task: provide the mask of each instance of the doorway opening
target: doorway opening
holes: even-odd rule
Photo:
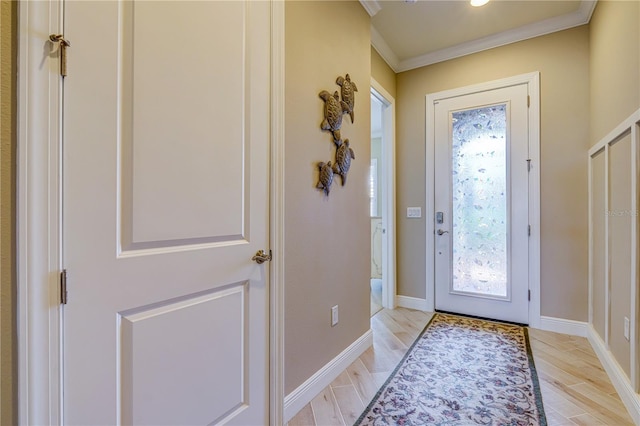
[[[371,317],[384,308],[393,309],[395,305],[395,188],[394,178],[395,174],[394,163],[395,152],[394,125],[394,100],[376,81],[372,79],[371,96],[371,151],[369,183],[371,232]]]

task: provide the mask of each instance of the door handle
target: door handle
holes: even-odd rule
[[[261,264],[267,261],[272,261],[272,256],[271,251],[270,249],[268,254],[263,250],[259,250],[252,258],[251,260],[255,261],[256,263]]]
[[[437,232],[437,234],[441,236],[442,235],[446,233],[449,233],[449,231],[441,230],[443,229],[438,229]]]

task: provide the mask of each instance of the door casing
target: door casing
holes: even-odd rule
[[[435,141],[434,126],[435,112],[434,103],[443,99],[522,84],[526,84],[528,89],[529,103],[528,117],[529,123],[529,150],[531,162],[531,167],[529,179],[529,220],[531,227],[531,234],[529,240],[529,286],[531,293],[529,309],[529,326],[535,328],[540,327],[540,128],[539,71],[511,77],[439,92],[426,94],[426,156],[425,160],[426,180],[426,198],[425,207],[426,233],[425,237],[426,247],[425,263],[426,267],[426,300],[425,307],[427,311],[433,311],[435,307],[435,246],[434,242],[435,222],[434,202],[435,198]]]
[[[376,97],[384,106],[382,121],[383,125],[382,146],[383,157],[382,162],[383,177],[382,182],[382,209],[383,227],[385,231],[383,238],[382,259],[383,282],[382,295],[382,307],[388,309],[394,309],[396,305],[396,246],[395,231],[396,227],[395,214],[396,209],[395,186],[395,99],[372,77],[371,82],[371,95]]]
[[[47,2],[19,2],[18,153],[18,240],[17,244],[18,272],[18,418],[20,424],[63,424],[62,395],[62,337],[61,322],[64,311],[60,302],[59,276],[63,266],[61,254],[62,181],[61,147],[62,143],[61,114],[63,80],[59,73],[59,58],[48,38],[49,34],[63,34],[64,0],[51,0]],[[283,282],[284,190],[284,2],[271,2],[271,9],[271,164],[270,237],[274,259],[271,267],[270,320],[270,418],[272,424],[282,424],[284,409],[284,294]]]

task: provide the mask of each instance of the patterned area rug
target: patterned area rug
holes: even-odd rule
[[[355,424],[362,425],[535,425],[547,426],[536,372],[531,352],[526,327],[438,313],[432,319]]]

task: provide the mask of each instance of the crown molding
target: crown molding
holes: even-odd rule
[[[511,30],[492,35],[475,40],[400,61],[379,33],[372,27],[371,41],[373,46],[393,70],[397,73],[414,69],[498,47],[563,30],[587,24],[590,20],[598,0],[582,0],[579,8],[574,12],[552,18]]]
[[[400,63],[399,59],[383,38],[375,28],[371,24],[371,43],[374,48],[391,68],[394,72],[398,73]]]
[[[381,4],[376,0],[359,0],[361,4],[370,16],[372,17],[378,13],[382,8]]]
[[[579,8],[576,13],[581,15],[583,17],[584,23],[590,22],[593,13],[595,9],[596,3],[597,5],[597,0],[582,0]]]

